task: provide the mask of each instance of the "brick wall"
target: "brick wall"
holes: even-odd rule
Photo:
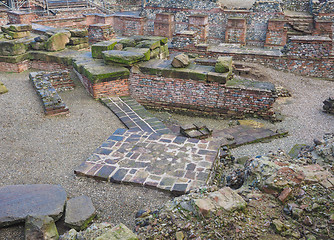
[[[121,79],[98,83],[93,84],[88,78],[82,75],[75,70],[74,70],[76,74],[87,91],[92,97],[96,99],[98,98],[114,96],[126,96],[130,94],[129,89],[128,79]]]
[[[37,19],[37,15],[33,13],[21,12],[9,11],[8,13],[7,11],[8,18],[8,22],[12,24],[31,24],[32,21],[36,19]]]
[[[229,18],[227,24],[227,26],[225,36],[225,42],[232,43],[246,44],[246,20],[243,18]]]
[[[305,11],[303,12],[308,11],[310,10],[309,3],[311,1],[307,0],[284,0],[282,1],[284,5],[284,9],[294,11],[301,11],[299,12]]]
[[[7,25],[5,24],[9,23],[7,12],[7,11],[2,10],[2,12],[0,9],[0,26]]]
[[[156,17],[154,21],[154,31],[153,35],[158,36],[162,36],[166,37],[170,39],[172,38],[175,30],[175,22],[174,24],[175,19],[174,15],[171,13],[162,13],[160,14],[156,14]],[[148,33],[147,29],[145,26],[145,29],[146,33]]]
[[[295,37],[291,37],[286,47],[287,49],[287,56],[292,56],[300,58],[321,58],[328,57],[331,53],[333,44],[332,40],[328,37],[314,36],[293,36]]]
[[[282,47],[286,44],[287,40],[287,30],[285,27],[286,21],[281,19],[270,19],[268,23],[268,27],[266,35],[265,47]]]
[[[216,114],[235,117],[243,117],[246,115],[257,115],[268,119],[272,117],[273,113],[271,109],[275,99],[274,94],[267,90],[251,89],[236,87],[228,87],[223,84],[215,83],[210,83],[186,79],[168,78],[161,77],[154,75],[147,75],[137,73],[130,75],[130,91],[132,96],[140,103],[153,107],[190,111],[211,114]]]
[[[17,63],[12,63],[0,62],[0,72],[17,72],[19,73],[25,71],[29,69],[29,60],[24,60],[24,61]]]

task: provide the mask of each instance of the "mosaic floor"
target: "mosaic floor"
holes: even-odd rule
[[[219,147],[223,145],[236,146],[257,141],[268,138],[279,136],[281,133],[267,129],[259,128],[253,128],[245,126],[239,126],[214,132],[213,136],[209,140],[200,140],[192,138],[188,138],[174,134],[158,119],[153,116],[142,106],[130,97],[123,97],[121,98],[108,98],[101,100],[124,124],[128,129],[118,129],[99,147],[95,151],[88,159],[75,169],[75,174],[116,183],[131,183],[173,192],[178,194],[182,194],[206,184],[210,174],[212,166],[217,158]]]

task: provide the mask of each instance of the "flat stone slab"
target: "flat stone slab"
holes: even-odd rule
[[[113,133],[88,159],[75,170],[75,174],[91,177],[102,180],[118,183],[131,183],[156,188],[181,194],[206,184],[213,164],[215,160],[220,143],[217,141],[210,142],[205,140],[189,139],[185,137],[168,134],[163,135],[150,132],[135,132],[123,129],[119,129]]]
[[[116,66],[105,65],[103,61],[99,59],[95,60],[89,56],[81,55],[83,56],[78,56],[73,59],[73,65],[75,69],[76,70],[80,73],[85,76],[89,79],[91,83],[97,83],[110,81],[120,79],[125,79],[129,77],[130,73],[128,69],[124,67]]]
[[[5,186],[0,188],[0,227],[6,226],[22,222],[24,222],[27,216],[49,216],[57,220],[62,216],[64,210],[64,206],[66,202],[67,195],[64,189],[60,185],[39,184],[34,185],[15,185]]]
[[[129,96],[125,96],[123,97],[105,98],[100,100],[122,121],[122,122],[126,127],[132,131],[152,132],[162,134],[170,134],[171,132],[162,122],[151,114],[140,104],[136,100]]]
[[[132,52],[128,51],[110,50],[108,51],[103,51],[102,54],[104,60],[106,64],[115,64],[115,63],[127,65],[131,65],[140,61],[144,60],[145,56],[143,53]]]
[[[83,196],[76,197],[69,200],[66,205],[65,223],[66,225],[79,231],[84,229],[87,228],[88,224],[92,221],[96,214],[96,210],[91,200],[88,196],[83,195]]]

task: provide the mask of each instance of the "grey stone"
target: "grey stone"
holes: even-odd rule
[[[56,240],[60,237],[59,236],[54,220],[50,217],[46,216],[38,216],[34,217],[32,216],[28,216],[26,220],[25,227],[25,240]]]
[[[172,64],[173,67],[178,68],[183,68],[189,65],[190,63],[189,57],[185,54],[180,54],[176,56],[175,56],[171,64]]]
[[[128,228],[123,224],[121,223],[105,233],[96,239],[97,240],[136,240],[138,239],[136,235]]]
[[[95,209],[91,200],[88,196],[83,195],[83,196],[76,197],[71,199],[67,202],[66,208],[65,219],[65,224],[68,226],[77,230],[83,230],[87,228],[88,224],[92,221],[96,214]]]
[[[13,185],[0,188],[0,227],[15,224],[20,222],[24,222],[27,216],[49,216],[57,220],[62,216],[67,195],[64,189],[60,185],[39,184],[34,185]]]

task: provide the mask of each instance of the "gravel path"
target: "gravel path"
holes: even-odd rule
[[[8,74],[0,73],[0,80],[9,89],[8,93],[0,95],[0,186],[15,184],[36,184],[40,183],[59,184],[64,187],[70,197],[86,194],[91,197],[95,206],[98,210],[99,221],[107,221],[117,224],[121,222],[130,227],[134,227],[134,215],[139,209],[152,208],[158,207],[171,198],[169,194],[150,189],[135,186],[114,184],[96,181],[91,179],[76,177],[73,173],[73,169],[80,164],[106,139],[118,128],[123,127],[122,123],[112,114],[110,110],[97,101],[93,100],[85,91],[81,84],[76,80],[76,90],[60,93],[62,98],[70,110],[70,116],[45,117],[43,111],[41,102],[34,89],[28,77],[28,72],[18,74]],[[0,229],[0,239],[24,239],[23,226]]]
[[[83,161],[116,129],[123,126],[120,122],[108,109],[98,102],[93,100],[85,91],[80,83],[76,80],[77,88],[73,91],[61,93],[61,97],[70,109],[70,116],[50,117],[44,117],[41,103],[28,78],[28,73],[8,74],[0,73],[0,79],[10,91],[0,96],[1,109],[0,114],[0,186],[15,184],[33,184],[40,183],[61,184],[66,190],[69,197],[85,194],[91,197],[98,210],[99,221],[109,221],[115,224],[122,222],[130,227],[134,227],[134,214],[138,209],[158,207],[171,198],[169,194],[149,189],[134,186],[105,183],[86,178],[78,178],[73,173],[73,169]],[[320,80],[297,76],[257,66],[270,77],[273,83],[284,86],[292,93],[293,97],[280,99],[274,107],[279,110],[287,117],[283,122],[274,124],[259,120],[268,127],[285,128],[291,133],[288,137],[276,139],[269,143],[261,143],[243,146],[233,150],[233,154],[237,157],[246,156],[253,156],[266,153],[270,150],[275,150],[279,148],[289,151],[294,144],[301,143],[311,144],[314,138],[321,138],[325,132],[334,132],[334,116],[322,112],[322,101],[329,96],[334,96],[334,82]],[[218,129],[227,127],[229,121],[199,118],[193,118],[177,114],[155,113],[159,117],[183,124],[201,121],[211,128]],[[0,229],[0,239],[23,239],[23,226]]]

